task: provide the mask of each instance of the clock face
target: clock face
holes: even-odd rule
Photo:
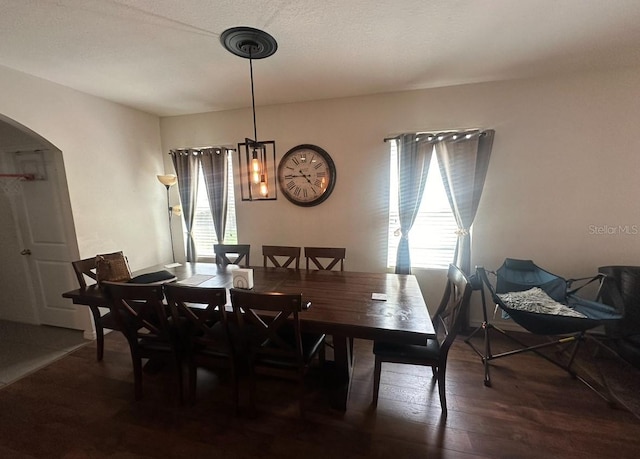
[[[281,191],[290,202],[302,206],[313,206],[319,204],[328,198],[334,188],[336,179],[336,169],[332,159],[326,151],[319,147],[307,144],[295,147],[288,151],[281,160],[278,167],[278,180]]]

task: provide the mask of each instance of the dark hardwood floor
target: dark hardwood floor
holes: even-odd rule
[[[319,369],[309,377],[306,418],[299,418],[294,385],[269,379],[258,385],[258,403],[256,412],[244,407],[238,415],[234,414],[228,377],[207,371],[199,372],[198,400],[194,406],[179,405],[174,377],[166,371],[143,375],[144,399],[137,403],[133,399],[133,380],[127,344],[118,332],[106,337],[104,362],[95,362],[95,344],[89,344],[58,361],[0,390],[0,457],[93,458],[113,457],[320,458],[366,457],[391,458],[445,457],[450,458],[634,458],[640,456],[640,420],[627,411],[613,408],[584,385],[539,357],[524,354],[493,362],[493,388],[483,387],[481,362],[461,340],[455,343],[450,354],[447,393],[449,416],[441,419],[437,388],[432,385],[430,368],[384,364],[378,410],[371,408],[373,361],[370,342],[356,340],[356,363],[348,410],[344,413],[329,409]],[[500,348],[499,336],[491,344]]]

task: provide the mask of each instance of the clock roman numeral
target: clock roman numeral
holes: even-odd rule
[[[296,157],[292,157],[291,161],[297,166],[299,165],[299,162],[297,158]]]
[[[297,186],[295,185],[294,181],[291,181],[287,183],[287,186],[286,184],[288,190],[290,191]]]
[[[319,168],[324,166],[325,165],[321,162],[317,162],[314,166],[315,169],[319,169]]]

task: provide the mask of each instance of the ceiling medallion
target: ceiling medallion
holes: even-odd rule
[[[249,59],[262,59],[273,55],[277,49],[277,41],[269,34],[261,30],[249,27],[234,27],[224,31],[220,37],[220,41],[224,48],[237,56]]]

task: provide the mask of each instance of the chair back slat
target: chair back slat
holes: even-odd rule
[[[310,262],[319,270],[333,270],[339,263],[339,270],[344,272],[344,260],[346,257],[346,248],[320,247],[305,247],[304,250],[306,261],[306,269],[310,269]]]
[[[97,282],[96,266],[96,260],[95,256],[90,258],[74,261],[72,263],[73,268],[79,284],[80,288],[87,288],[86,277],[93,280]]]
[[[273,292],[259,293],[238,289],[230,289],[231,300],[234,313],[239,327],[243,332],[252,361],[264,356],[275,356],[287,358],[302,365],[303,358],[299,314],[302,309],[302,294],[285,294]],[[293,331],[293,339],[284,339],[283,334]],[[288,330],[289,324],[293,326]]]
[[[189,329],[189,337],[193,342],[205,345],[225,344],[232,348],[232,343],[228,333],[228,326],[226,308],[226,288],[204,288],[170,283],[163,286],[172,317],[176,323],[185,318],[191,325]],[[219,343],[219,334],[214,332],[214,328],[216,323],[222,323],[225,337],[225,343]]]
[[[219,265],[225,265],[232,264],[246,267],[250,266],[250,244],[214,244],[215,262]],[[230,259],[229,255],[233,255]]]
[[[112,313],[115,317],[117,322],[128,339],[141,339],[161,341],[170,341],[170,332],[167,311],[163,301],[164,297],[162,285],[119,283],[104,281],[102,285]]]
[[[263,255],[263,266],[268,268],[268,261],[275,267],[289,268],[295,262],[295,269],[299,269],[299,264],[301,248],[299,247],[285,246],[271,246],[263,245],[262,249]]]

